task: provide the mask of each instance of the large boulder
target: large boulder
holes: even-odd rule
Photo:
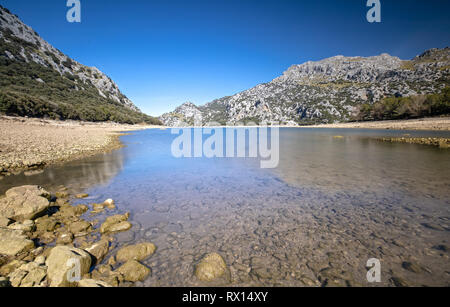
[[[88,273],[91,266],[91,256],[83,250],[66,246],[57,246],[52,249],[46,261],[46,264],[48,268],[47,272],[51,287],[76,287],[82,276]]]
[[[14,256],[31,250],[35,248],[34,242],[29,239],[24,233],[23,231],[3,228],[0,228],[0,254],[10,256]]]
[[[196,277],[200,280],[209,282],[214,280],[222,276],[226,273],[227,269],[226,264],[224,260],[219,254],[215,253],[211,253],[206,255],[196,267],[195,272]]]
[[[134,260],[141,261],[150,256],[155,252],[156,248],[156,246],[152,243],[142,243],[134,245],[126,246],[122,248],[117,252],[116,256],[116,260],[120,262],[126,262],[130,260]]]
[[[123,278],[126,281],[132,282],[136,282],[145,280],[147,276],[151,273],[151,270],[145,266],[134,260],[132,260],[127,262],[117,269],[115,272],[119,273]]]
[[[38,186],[22,186],[20,187],[12,188],[5,193],[5,197],[0,198],[0,216],[17,221],[22,222],[26,220],[32,220],[42,215],[48,209],[49,205],[50,193]]]

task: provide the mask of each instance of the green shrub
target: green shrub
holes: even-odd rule
[[[373,104],[363,104],[358,107],[351,120],[361,121],[374,120],[389,120],[402,119],[417,118],[429,116],[434,116],[450,114],[450,87],[446,87],[441,93],[437,94],[413,96],[409,97],[393,97],[385,98],[378,102]]]

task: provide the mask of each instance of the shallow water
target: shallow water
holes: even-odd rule
[[[385,143],[369,138],[409,134],[413,136],[450,136],[444,132],[423,132],[325,129],[280,129],[280,163],[277,169],[260,169],[259,159],[227,158],[214,159],[200,158],[173,158],[169,147],[174,137],[169,131],[155,130],[139,131],[121,138],[127,147],[114,152],[46,169],[43,173],[32,176],[23,175],[6,177],[0,183],[1,194],[10,187],[25,184],[38,184],[50,189],[62,184],[77,192],[85,191],[92,196],[83,203],[113,198],[120,212],[129,212],[134,226],[130,232],[118,234],[117,239],[122,244],[144,241],[154,242],[159,250],[145,263],[152,268],[152,274],[141,286],[204,286],[193,275],[195,265],[207,252],[219,252],[231,269],[216,285],[259,286],[353,285],[368,286],[365,264],[369,258],[381,259],[382,285],[394,285],[394,281],[402,280],[409,285],[450,285],[450,266],[448,257],[450,186],[450,151],[422,145]],[[414,263],[413,273],[405,262]],[[344,138],[332,138],[338,134]]]

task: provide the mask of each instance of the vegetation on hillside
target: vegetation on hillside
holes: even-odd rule
[[[143,123],[160,125],[161,123],[158,119],[128,108],[119,102],[100,96],[97,88],[91,82],[83,82],[78,76],[67,73],[63,75],[50,67],[49,63],[46,67],[32,61],[26,62],[20,54],[22,52],[29,56],[29,51],[35,47],[17,38],[9,37],[8,42],[0,37],[0,114],[57,119],[67,119],[97,122],[102,121],[111,121],[132,124]],[[15,58],[13,59],[7,56],[7,52]],[[24,47],[23,51],[18,46]]]
[[[440,94],[423,95],[407,97],[393,97],[385,98],[378,102],[373,104],[363,104],[357,107],[356,111],[353,115],[352,120],[359,121],[382,120],[388,120],[405,119],[444,115],[450,114],[450,87],[446,87]]]

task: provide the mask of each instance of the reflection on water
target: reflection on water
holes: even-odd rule
[[[280,158],[279,168],[275,172],[285,181],[296,186],[305,187],[307,186],[327,192],[347,192],[364,194],[374,192],[387,194],[392,193],[404,193],[413,196],[426,196],[444,199],[448,199],[450,160],[449,151],[427,146],[412,144],[386,143],[367,137],[397,136],[406,132],[335,129],[286,129],[282,135],[280,140],[283,153]],[[407,132],[412,136],[423,136],[425,132]],[[439,136],[445,136],[449,133],[434,133]]]
[[[63,185],[71,188],[74,193],[79,192],[94,185],[105,185],[123,169],[124,159],[124,152],[120,151],[116,151],[111,153],[101,154],[78,161],[73,161],[60,165],[51,166],[42,171],[30,172],[25,172],[19,175],[4,177],[0,182],[0,195],[12,187],[29,184],[42,186],[54,191],[58,186]]]
[[[0,186],[27,183],[47,185],[89,186],[90,202],[101,201],[107,198],[113,198],[121,211],[129,211],[134,226],[130,232],[117,235],[118,240],[123,243],[150,241],[157,245],[158,251],[144,263],[152,268],[152,275],[141,285],[154,286],[204,286],[193,275],[195,265],[207,252],[219,252],[230,267],[229,277],[218,285],[257,286],[349,285],[367,285],[365,264],[369,258],[379,258],[382,264],[382,285],[393,285],[401,282],[410,285],[450,285],[448,256],[449,220],[450,155],[448,151],[426,146],[384,143],[366,138],[370,136],[400,135],[406,132],[306,129],[282,129],[280,133],[280,166],[273,170],[262,170],[257,159],[176,159],[171,156],[170,145],[174,137],[169,131],[149,130],[122,137],[127,147],[115,153],[78,162],[31,177],[7,178]],[[421,132],[407,132],[419,136]],[[332,138],[338,134],[344,138]]]

